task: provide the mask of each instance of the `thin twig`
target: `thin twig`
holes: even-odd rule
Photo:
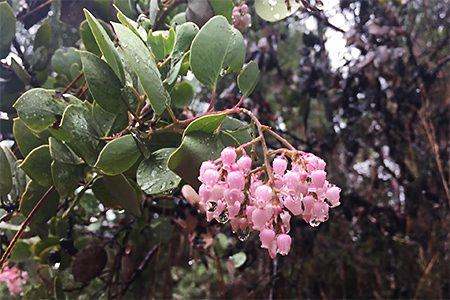
[[[36,204],[28,215],[25,220],[22,224],[20,228],[14,236],[1,258],[0,261],[0,269],[1,269],[12,251],[14,247],[25,231],[26,228],[29,224],[34,216],[45,201],[51,193],[55,190],[55,186],[51,186],[44,194]]]
[[[78,75],[67,85],[61,93],[62,94],[64,94],[68,92],[73,86],[83,75],[83,71],[80,71]]]

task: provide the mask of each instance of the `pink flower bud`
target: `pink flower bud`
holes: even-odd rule
[[[269,248],[268,249],[269,255],[273,260],[276,256],[277,252],[277,243],[274,239],[271,244]]]
[[[322,188],[325,182],[326,176],[326,172],[321,170],[316,170],[311,172],[311,187],[318,188]]]
[[[232,147],[227,147],[221,151],[221,159],[223,164],[226,165],[232,165],[234,162],[235,164],[236,158],[237,156],[234,148]]]
[[[245,173],[246,173],[249,171],[250,171],[252,164],[252,159],[247,155],[243,155],[238,159],[237,164],[241,170]]]
[[[215,170],[211,169],[209,169],[204,172],[203,176],[201,176],[201,181],[206,184],[212,186],[216,184],[220,176],[219,172]]]
[[[237,200],[240,204],[244,200],[245,196],[243,192],[239,190],[235,189],[226,189],[224,192],[224,198],[229,206],[230,205],[234,204]]]
[[[259,230],[264,227],[266,223],[270,218],[269,214],[263,209],[255,209],[252,213],[252,219],[254,226],[255,229]]]
[[[282,255],[286,255],[289,253],[291,246],[292,240],[290,236],[286,234],[280,234],[279,236],[278,234],[277,241],[278,253],[280,253]]]
[[[259,237],[261,241],[261,247],[264,248],[268,249],[271,245],[271,244],[275,237],[275,232],[271,229],[266,229],[268,228],[264,229],[260,232]]]
[[[228,183],[229,188],[233,189],[242,190],[244,187],[245,183],[245,179],[243,174],[241,173],[243,172],[236,171],[228,173],[226,180],[227,185]]]
[[[281,157],[276,157],[273,162],[273,170],[275,173],[276,174],[281,175],[279,176],[283,175],[287,168],[287,161],[285,158]]]
[[[200,202],[205,203],[208,201],[211,196],[212,192],[212,188],[211,187],[204,184],[202,184],[199,189]]]
[[[328,189],[326,192],[326,197],[328,200],[332,205],[332,207],[336,207],[336,206],[340,205],[340,201],[339,203],[341,189],[335,186],[333,186],[329,188]]]

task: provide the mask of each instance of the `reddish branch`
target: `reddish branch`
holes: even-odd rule
[[[40,199],[28,215],[23,223],[20,228],[14,236],[1,258],[0,261],[0,268],[2,268],[5,262],[11,253],[14,247],[25,231],[26,228],[30,223],[32,219],[39,209],[43,204],[51,193],[55,190],[54,186],[51,186]]]

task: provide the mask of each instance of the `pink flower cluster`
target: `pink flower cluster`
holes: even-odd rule
[[[19,269],[15,266],[12,267],[4,266],[0,273],[0,282],[6,282],[9,292],[12,296],[16,296],[21,294],[22,290],[22,286],[26,281],[28,278],[28,273]]]
[[[232,15],[232,20],[233,26],[237,29],[242,32],[248,27],[249,27],[251,22],[251,17],[249,13],[248,15],[248,6],[244,3],[240,5],[233,8]]]
[[[199,189],[200,204],[206,212],[207,220],[215,219],[222,224],[230,221],[233,230],[241,240],[245,240],[253,229],[260,232],[261,247],[266,248],[273,259],[279,253],[286,256],[290,250],[292,240],[288,234],[290,230],[290,221],[292,216],[300,216],[312,226],[317,226],[328,219],[329,208],[339,206],[340,188],[326,181],[325,162],[313,154],[299,151],[287,151],[291,154],[289,162],[283,155],[275,157],[271,165],[271,171],[259,166],[252,170],[252,159],[244,152],[237,160],[237,152],[235,148],[227,147],[221,153],[220,158],[215,161],[204,161],[201,166],[199,179],[202,183]]]

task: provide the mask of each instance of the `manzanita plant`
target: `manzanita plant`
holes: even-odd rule
[[[253,112],[245,108],[244,101],[255,89],[259,76],[259,67],[254,61],[245,61],[246,54],[244,38],[241,34],[251,23],[247,5],[243,3],[233,8],[229,19],[220,15],[212,17],[200,28],[192,22],[175,23],[169,30],[153,31],[145,26],[152,23],[142,15],[136,23],[117,8],[117,22],[111,22],[112,31],[85,9],[86,22],[82,25],[80,49],[55,58],[68,64],[63,70],[71,80],[64,89],[33,88],[23,93],[14,105],[18,116],[14,121],[14,138],[24,159],[18,161],[9,149],[1,148],[0,155],[2,172],[0,189],[3,205],[10,205],[10,218],[17,208],[26,218],[4,252],[0,262],[2,267],[28,227],[36,234],[51,220],[70,220],[84,208],[83,200],[88,194],[96,198],[104,207],[122,210],[139,220],[146,213],[141,202],[147,196],[178,193],[183,185],[184,196],[203,213],[208,222],[229,223],[240,240],[246,240],[252,231],[258,231],[262,247],[267,249],[272,259],[278,254],[287,255],[291,249],[290,222],[292,216],[300,216],[313,227],[328,219],[328,208],[338,206],[340,189],[326,180],[325,162],[313,154],[296,149],[284,138],[260,122]],[[70,225],[65,238],[45,248],[45,258],[66,268],[77,251],[72,239]],[[229,108],[214,110],[217,85],[222,78],[235,76],[242,97]],[[195,91],[187,78],[193,77],[212,92],[208,109],[196,115],[188,108]],[[12,295],[17,293],[27,273],[5,265],[0,280],[7,281]],[[100,272],[106,263],[106,255],[102,248],[91,247],[75,258],[74,264],[88,255],[104,258]],[[84,283],[99,273],[94,270],[92,276],[84,274],[73,266],[74,278]],[[275,19],[285,17],[301,4],[293,1],[294,9],[278,2],[276,6],[283,7],[284,15],[275,12]],[[266,142],[267,135],[277,139],[285,148],[271,149]],[[255,7],[257,12],[266,7],[260,0]],[[58,251],[61,247],[65,249],[63,257]]]

